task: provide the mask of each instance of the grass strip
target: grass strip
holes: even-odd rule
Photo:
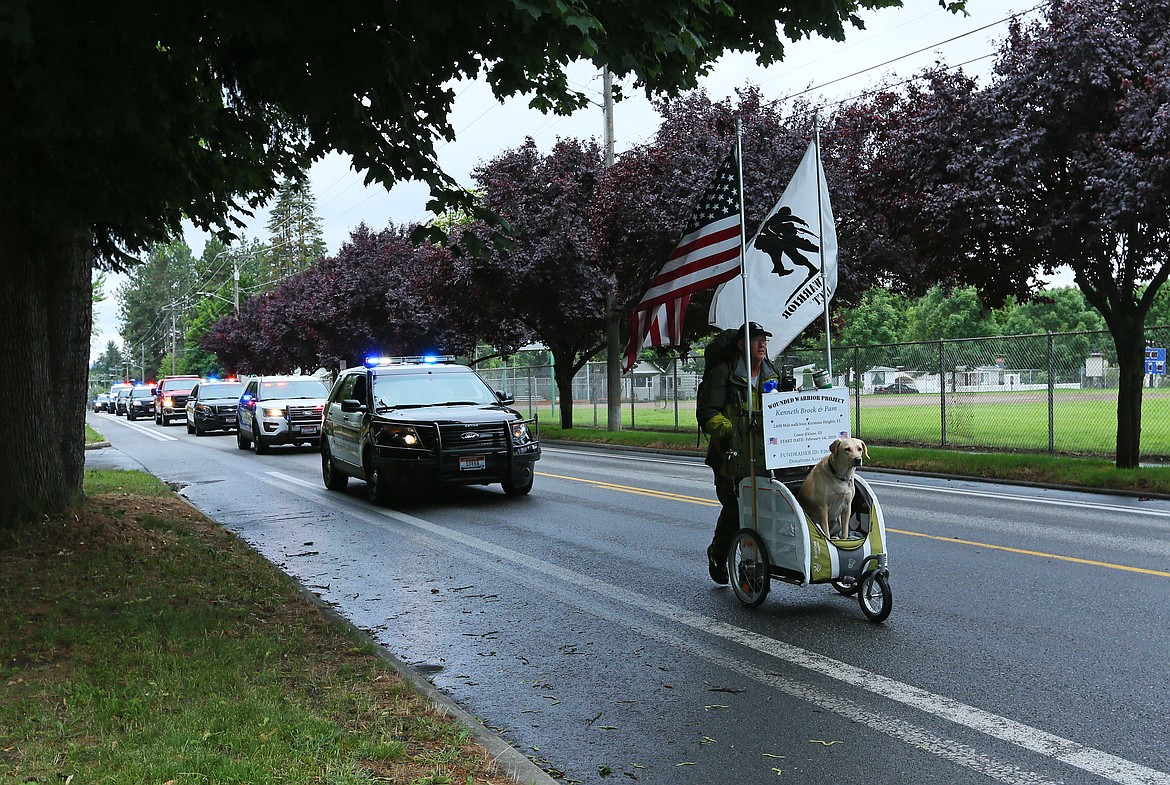
[[[324,783],[342,785],[388,781],[416,785],[512,782],[496,770],[465,727],[437,711],[376,656],[368,643],[335,626],[272,565],[174,495],[159,480],[139,472],[87,471],[87,503],[72,513],[17,532],[0,551],[0,782],[25,783]]]

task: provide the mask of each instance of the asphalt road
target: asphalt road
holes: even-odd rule
[[[389,648],[510,743],[565,782],[716,783],[1170,783],[1170,687],[1170,503],[969,482],[948,482],[864,472],[880,498],[888,528],[894,610],[882,626],[865,621],[856,602],[825,586],[797,587],[775,582],[765,604],[750,610],[708,579],[703,555],[717,511],[708,469],[693,459],[546,446],[532,496],[509,499],[496,486],[449,490],[382,509],[367,503],[360,481],[341,494],[323,489],[317,452],[291,448],[260,457],[238,450],[233,436],[190,437],[184,429],[91,414],[90,421],[126,456],[165,480]]]

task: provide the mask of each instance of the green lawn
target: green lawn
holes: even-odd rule
[[[0,783],[108,783],[112,785],[234,783],[325,785],[509,783],[463,725],[436,709],[379,656],[367,638],[326,618],[276,567],[172,493],[159,479],[140,472],[86,471],[86,502],[69,513],[11,533],[0,545],[0,735]]]

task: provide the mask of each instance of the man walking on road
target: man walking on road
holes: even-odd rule
[[[768,381],[778,382],[778,373],[768,358],[767,339],[772,335],[756,322],[743,324],[738,333],[734,356],[707,357],[708,363],[698,395],[696,415],[702,430],[711,437],[705,462],[713,469],[716,494],[722,506],[712,541],[707,550],[709,574],[715,583],[728,584],[727,553],[731,541],[739,527],[739,511],[737,495],[738,482],[749,473],[749,445],[746,438],[750,428],[758,465],[763,466],[763,446],[762,421],[758,419],[750,426],[747,419],[749,390],[753,397],[753,412],[761,410],[761,390]],[[748,345],[751,367],[745,369],[745,349]]]

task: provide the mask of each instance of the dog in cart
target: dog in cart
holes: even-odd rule
[[[867,454],[864,443],[855,439],[838,439],[831,445],[829,454],[816,465],[772,470],[767,476],[746,477],[738,484],[741,528],[735,535],[728,553],[728,572],[733,590],[743,604],[756,607],[766,599],[772,579],[800,586],[828,583],[845,596],[857,595],[862,613],[872,622],[881,623],[891,614],[893,598],[890,587],[885,527],[881,507],[869,484],[854,472]]]

